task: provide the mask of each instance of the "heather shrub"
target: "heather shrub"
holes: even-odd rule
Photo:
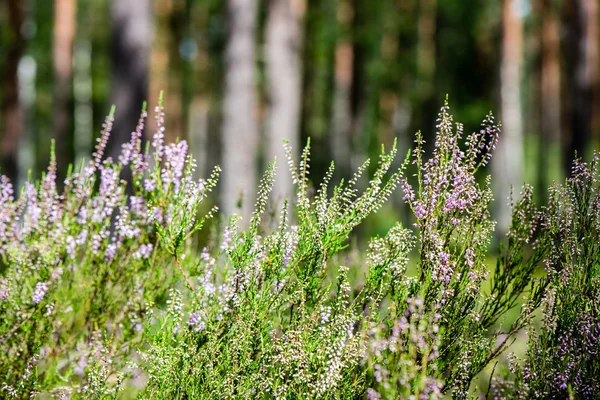
[[[358,293],[353,295],[346,266],[334,266],[337,276],[333,282],[326,279],[332,257],[343,248],[352,229],[387,199],[399,181],[400,171],[395,171],[387,180],[385,176],[391,165],[396,150],[381,155],[378,170],[367,189],[359,196],[354,187],[367,165],[363,166],[348,185],[338,185],[329,198],[327,184],[333,174],[333,166],[313,199],[307,195],[310,146],[306,146],[298,167],[290,156],[288,160],[298,187],[296,207],[297,224],[290,226],[287,202],[281,210],[279,226],[272,230],[264,229],[261,222],[274,177],[274,167],[269,168],[261,183],[255,212],[248,228],[241,231],[235,215],[224,229],[219,244],[203,250],[197,275],[190,276],[193,289],[185,294],[173,291],[169,310],[161,316],[161,330],[151,333],[150,348],[142,354],[142,361],[149,373],[147,389],[150,397],[241,398],[268,396],[279,398],[321,398],[328,397],[355,398],[364,392],[365,377],[361,364],[364,342],[362,335],[363,308],[371,302],[381,300],[380,282],[369,283]],[[177,245],[165,237],[161,244],[177,250]],[[403,246],[401,236],[395,239],[396,245]]]
[[[57,190],[54,156],[47,171],[38,182],[27,182],[16,200],[11,183],[2,176],[0,219],[0,245],[2,265],[0,279],[0,350],[0,374],[3,384],[3,393],[18,398],[26,397],[39,389],[48,389],[59,383],[76,384],[77,390],[85,394],[89,388],[88,375],[98,354],[109,360],[129,357],[142,338],[143,316],[148,302],[164,302],[169,290],[181,280],[181,273],[173,268],[169,250],[158,245],[159,236],[174,234],[173,227],[177,223],[176,233],[181,240],[199,228],[202,220],[196,217],[199,207],[216,182],[216,174],[208,180],[193,181],[192,176],[194,164],[187,154],[186,142],[166,145],[162,142],[163,114],[161,106],[157,108],[156,122],[158,131],[152,143],[153,152],[141,153],[141,141],[146,115],[144,111],[129,143],[125,144],[118,163],[102,157],[111,130],[114,111],[107,117],[92,160],[69,173],[61,195]],[[133,176],[129,186],[119,178],[122,168],[130,168]],[[110,368],[104,374],[114,374]]]
[[[523,328],[531,332],[528,355],[494,377],[488,394],[507,397],[562,397],[570,391],[588,399],[596,396],[598,312],[596,231],[598,227],[597,165],[577,164],[575,177],[563,186],[553,186],[548,206],[536,208],[528,185],[513,203],[513,222],[491,275],[486,264],[495,224],[489,213],[491,178],[482,176],[499,136],[500,128],[489,114],[479,131],[464,137],[462,125],[454,123],[446,102],[437,120],[438,131],[432,155],[425,156],[421,135],[399,169],[393,170],[396,146],[382,152],[367,185],[361,189],[361,176],[369,170],[368,160],[349,181],[333,185],[334,163],[316,188],[310,178],[310,141],[297,161],[286,143],[287,163],[296,185],[296,195],[273,211],[269,197],[276,176],[277,160],[267,169],[260,184],[254,212],[250,220],[220,215],[207,198],[217,183],[219,168],[207,179],[193,179],[195,163],[184,140],[165,145],[162,101],[155,110],[156,135],[141,151],[147,115],[145,110],[118,160],[103,159],[114,112],[107,117],[92,160],[70,171],[59,195],[54,160],[39,181],[26,183],[17,197],[9,180],[0,178],[0,362],[1,396],[26,399],[36,394],[67,398],[112,398],[131,396],[162,399],[263,398],[466,398],[478,392],[473,379],[504,352]],[[392,196],[399,185],[413,215],[414,228],[396,223],[384,237],[373,237],[357,260],[347,256],[352,232]],[[535,329],[534,312],[542,307],[544,329]],[[545,265],[547,274],[537,278],[536,269]],[[211,234],[198,236],[201,229],[209,229]],[[505,320],[515,309],[517,318]],[[119,178],[129,171],[128,182]]]
[[[437,121],[438,131],[433,153],[426,162],[423,157],[423,140],[418,133],[413,162],[416,166],[417,185],[414,189],[405,177],[402,183],[404,197],[414,214],[418,240],[417,276],[391,279],[387,285],[390,289],[390,315],[379,328],[389,333],[378,353],[385,364],[376,363],[373,368],[373,378],[387,398],[421,395],[425,398],[438,398],[440,391],[452,394],[456,398],[467,398],[472,379],[507,348],[514,336],[531,318],[533,312],[540,304],[546,283],[532,280],[534,270],[549,249],[545,241],[535,241],[532,252],[526,252],[525,247],[535,232],[533,218],[536,214],[529,187],[525,188],[519,203],[513,206],[513,221],[506,250],[502,251],[488,289],[484,284],[489,275],[485,262],[495,225],[490,216],[488,207],[492,199],[489,175],[481,186],[476,179],[476,172],[490,161],[500,131],[491,114],[483,122],[480,130],[463,138],[463,125],[454,123],[446,101]],[[518,316],[507,331],[497,329],[496,323],[504,318],[509,310],[521,304]],[[406,362],[407,353],[416,353]],[[518,304],[526,291],[525,302]],[[400,364],[411,368],[399,369]],[[377,398],[376,391],[370,397]]]
[[[544,260],[545,268],[549,277],[550,285],[544,296],[542,307],[542,325],[540,329],[531,328],[528,352],[522,365],[516,364],[511,378],[516,382],[515,386],[520,392],[519,398],[540,398],[557,399],[570,398],[593,399],[600,397],[600,386],[597,379],[600,374],[599,342],[600,328],[600,268],[599,230],[600,226],[600,191],[598,187],[599,170],[598,159],[596,154],[590,165],[578,159],[574,164],[571,177],[563,184],[554,184],[549,190],[549,200],[539,220],[551,244],[551,249]]]

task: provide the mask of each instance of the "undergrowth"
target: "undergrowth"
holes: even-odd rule
[[[270,195],[278,165],[273,161],[262,178],[253,215],[248,222],[235,215],[223,216],[210,203],[210,194],[217,186],[219,167],[206,179],[194,179],[195,163],[184,140],[165,145],[163,103],[155,108],[156,135],[142,150],[147,114],[145,110],[118,160],[103,157],[115,111],[108,115],[91,161],[71,169],[59,193],[54,157],[41,180],[27,182],[18,194],[5,176],[0,181],[0,396],[10,398],[72,398],[103,399],[135,396],[152,399],[279,398],[381,399],[496,398],[598,398],[600,312],[599,253],[600,201],[597,158],[588,165],[579,159],[568,182],[551,186],[548,205],[535,207],[532,187],[526,185],[512,205],[512,226],[499,251],[494,272],[486,264],[496,224],[490,215],[491,178],[479,179],[490,160],[501,131],[490,113],[477,132],[465,136],[462,125],[454,122],[446,102],[437,118],[437,136],[432,154],[425,155],[421,135],[399,169],[393,170],[397,147],[382,151],[375,171],[364,188],[360,177],[370,169],[368,160],[349,181],[333,185],[334,163],[316,188],[309,178],[310,142],[296,161],[286,143],[288,169],[296,183],[296,196],[283,202],[270,219]],[[413,227],[396,223],[385,236],[372,238],[364,255],[344,266],[352,232],[392,196],[403,196],[413,215]],[[475,379],[487,366],[495,365],[521,331],[529,332],[529,347],[524,360],[513,355],[507,368],[495,368],[488,388],[476,388]],[[541,313],[541,326],[535,325],[535,313]],[[121,179],[125,170],[130,171],[129,183]],[[517,308],[516,318],[503,322]],[[409,261],[417,267],[409,273]]]

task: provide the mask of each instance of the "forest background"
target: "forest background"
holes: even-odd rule
[[[378,155],[381,144],[390,145],[397,137],[401,155],[412,146],[416,130],[421,130],[428,145],[433,143],[436,115],[447,93],[456,120],[464,123],[467,132],[479,129],[479,123],[491,109],[503,123],[503,131],[492,163],[498,236],[506,231],[509,221],[508,197],[511,185],[519,188],[525,181],[541,188],[568,175],[574,152],[585,156],[597,147],[600,131],[600,35],[599,4],[594,0],[81,0],[7,0],[0,3],[0,171],[22,185],[31,170],[35,179],[48,163],[51,138],[55,138],[59,176],[65,176],[69,164],[89,156],[111,104],[116,105],[116,116],[108,153],[115,158],[133,130],[145,99],[153,110],[161,90],[165,93],[167,140],[186,139],[198,163],[197,176],[207,176],[215,164],[223,169],[217,202],[226,214],[235,211],[247,216],[252,208],[258,178],[275,155],[283,162],[283,138],[298,152],[309,137],[314,150],[311,175],[318,182],[333,159],[336,164],[336,181],[349,176],[366,158]],[[406,221],[408,214],[399,193],[390,205],[368,222],[366,237],[385,232],[397,219]],[[273,194],[280,199],[293,193],[291,177],[281,164]],[[149,122],[144,138],[150,138],[156,128]],[[537,190],[538,202],[543,203],[545,190]]]

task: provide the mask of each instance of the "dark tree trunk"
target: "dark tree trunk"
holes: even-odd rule
[[[337,15],[337,20],[341,33],[336,44],[335,55],[333,109],[332,133],[330,137],[331,145],[331,151],[336,167],[336,177],[339,182],[342,178],[348,181],[351,177],[352,163],[352,125],[353,121],[352,102],[353,63],[354,58],[352,40],[350,36],[353,10],[351,1],[345,0],[340,3]]]
[[[437,55],[436,52],[436,39],[438,7],[437,0],[420,0],[418,6],[416,60],[415,95],[416,99],[415,104],[415,121],[417,125],[417,129],[422,131],[424,136],[426,149],[431,152],[435,139],[435,123],[433,123],[442,98],[436,99],[435,95]]]
[[[540,85],[539,101],[540,113],[540,126],[538,176],[537,186],[541,205],[546,203],[546,187],[548,183],[548,174],[551,146],[555,145],[560,138],[561,125],[560,82],[560,60],[559,25],[556,11],[551,0],[541,0],[541,7],[542,20],[541,27],[541,36]]]
[[[18,174],[17,161],[17,155],[19,140],[19,136],[23,128],[22,112],[19,99],[18,66],[24,50],[25,40],[21,32],[21,28],[25,17],[24,2],[21,0],[8,0],[8,17],[12,43],[6,55],[6,61],[4,73],[3,86],[4,97],[2,103],[2,111],[4,115],[4,125],[0,136],[2,140],[1,146],[0,163],[0,173],[7,176],[15,183]]]
[[[597,0],[573,0],[566,2],[566,23],[567,27],[566,46],[567,81],[569,94],[568,115],[569,127],[568,136],[564,138],[564,148],[566,152],[564,159],[566,172],[570,176],[572,163],[576,151],[579,156],[584,156],[590,139],[593,101],[593,89],[595,76],[597,72],[597,47],[598,7]]]
[[[75,35],[76,21],[76,0],[55,0],[53,51],[54,77],[54,92],[53,135],[57,143],[56,153],[59,183],[65,178],[67,164],[73,160],[73,144],[71,130],[71,117],[72,71],[73,40]]]

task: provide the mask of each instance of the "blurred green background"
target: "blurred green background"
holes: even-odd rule
[[[198,163],[198,176],[205,176],[217,163],[224,169],[218,202],[225,211],[248,214],[261,172],[274,156],[283,157],[281,141],[287,139],[297,153],[309,136],[312,140],[312,177],[319,180],[333,159],[337,167],[335,179],[345,178],[368,157],[377,156],[381,142],[389,146],[397,137],[401,155],[411,145],[416,131],[421,129],[430,149],[433,142],[436,115],[447,93],[457,121],[464,122],[466,132],[474,130],[491,109],[503,123],[503,133],[491,169],[494,176],[495,210],[500,235],[508,225],[506,201],[511,185],[519,187],[525,180],[540,188],[567,175],[574,151],[588,155],[597,142],[600,129],[598,64],[600,48],[599,12],[596,0],[96,0],[6,0],[0,3],[0,140],[0,171],[21,184],[31,168],[36,178],[48,163],[51,138],[56,138],[59,167],[63,177],[70,162],[89,156],[111,103],[118,107],[109,153],[114,159],[134,128],[144,99],[152,112],[161,89],[165,92],[167,140],[186,139]],[[407,219],[399,195],[372,225],[374,232],[383,231],[395,219]],[[275,197],[289,196],[292,184],[281,161]],[[144,137],[150,138],[155,130],[151,111]],[[544,201],[543,189],[537,191],[540,203]]]

